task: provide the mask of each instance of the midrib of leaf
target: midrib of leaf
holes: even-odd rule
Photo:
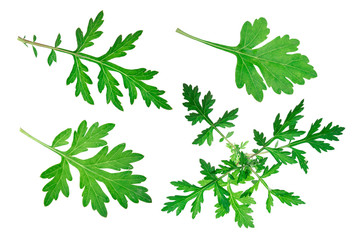
[[[246,71],[247,71],[250,78],[252,82],[253,83],[254,83],[254,81],[249,69],[248,68],[248,67],[245,63],[244,59],[240,56],[239,56],[243,64],[244,67],[245,65]],[[255,84],[252,85],[256,86],[255,85]]]
[[[100,66],[101,70],[104,74],[102,75],[104,75],[104,79],[105,79],[107,80],[103,82],[105,82],[105,85],[107,89],[108,92],[109,90],[111,95],[110,99],[114,96],[113,89],[111,86],[110,81],[106,73],[106,68],[105,68],[102,66]]]
[[[255,59],[259,61],[264,61],[273,63],[281,65],[290,68],[296,69],[305,72],[309,73],[308,72],[294,66],[293,66],[272,60],[261,58],[258,56],[248,54],[241,51],[241,50],[245,49],[245,46],[239,49],[237,49],[237,47],[223,45],[221,44],[215,43],[198,38],[187,33],[177,28],[176,32],[181,34],[189,38],[205,44],[224,51],[229,52],[235,55],[240,57],[243,60],[242,55],[251,58]],[[263,55],[268,53],[270,52],[266,52],[261,55]],[[255,49],[248,49],[253,51],[257,49]]]
[[[79,58],[98,64],[100,67],[103,66],[107,67],[108,69],[113,71],[118,72],[123,75],[132,80],[137,87],[143,91],[146,92],[154,98],[152,101],[155,103],[156,102],[160,105],[162,105],[158,99],[156,98],[159,96],[155,95],[155,96],[148,91],[135,79],[124,72],[122,67],[119,66],[107,61],[103,61],[99,58],[98,57],[94,57],[90,55],[74,51],[70,51],[62,48],[54,47],[47,45],[35,42],[30,41],[20,37],[17,37],[19,41],[24,43],[45,48],[64,53],[69,54],[75,57]]]
[[[187,196],[187,197],[180,201],[180,202],[184,202],[185,201],[186,203],[195,197],[202,192],[203,192],[211,188],[212,186],[213,185],[223,178],[229,174],[231,170],[230,170],[219,177],[211,181],[204,186],[198,189],[192,193]]]
[[[143,91],[147,92],[149,95],[153,96],[152,102],[156,102],[160,104],[158,105],[162,105],[162,103],[157,99],[158,95],[155,95],[155,96],[145,89],[142,85],[143,84],[145,84],[141,81],[137,81],[139,80],[135,79],[129,75],[125,74],[122,67],[121,67],[110,62],[106,62],[106,64],[102,64],[105,66],[116,72],[118,72],[123,75],[124,75],[128,78],[131,79],[136,86]]]
[[[63,152],[52,147],[34,137],[21,128],[20,127],[20,132],[24,134],[33,140],[52,151],[56,153],[65,159],[72,165],[75,167],[77,166],[85,170],[94,174],[94,175],[107,180],[111,182],[115,182],[113,180],[106,177],[97,173],[90,168],[89,168],[82,164],[78,161],[67,155]]]
[[[287,64],[264,58],[261,58],[258,56],[247,54],[243,52],[237,51],[235,47],[228,47],[233,50],[228,51],[236,55],[238,54],[242,59],[241,55],[258,60],[259,62],[263,61],[264,62],[268,62],[278,64],[286,67],[291,68],[304,72],[311,73],[307,71],[304,71],[303,69]],[[253,51],[255,49],[249,49]],[[268,53],[269,52],[265,52],[264,54]]]
[[[280,148],[293,147],[297,145],[304,144],[302,143],[307,143],[312,140],[314,140],[320,138],[321,134],[318,133],[310,136],[306,136],[305,138],[295,141],[291,142],[288,144],[281,147],[278,148]]]

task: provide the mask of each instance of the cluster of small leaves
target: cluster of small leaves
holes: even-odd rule
[[[252,196],[261,183],[268,191],[268,197],[266,203],[266,208],[270,214],[275,196],[280,202],[291,206],[304,204],[300,197],[291,192],[278,189],[271,189],[266,182],[265,179],[277,173],[282,165],[299,163],[302,169],[307,173],[308,167],[305,157],[305,151],[298,149],[299,145],[307,143],[319,152],[335,149],[330,145],[329,141],[338,141],[338,137],[345,128],[330,123],[321,129],[321,119],[316,120],[307,132],[298,130],[296,125],[303,116],[299,114],[303,111],[303,101],[290,111],[284,121],[280,119],[280,113],[276,117],[273,125],[274,129],[273,136],[267,140],[264,133],[254,130],[254,140],[261,148],[245,154],[244,150],[248,142],[244,142],[239,145],[230,142],[229,137],[221,133],[218,127],[234,127],[233,123],[229,122],[237,117],[237,109],[233,110],[234,114],[227,112],[215,123],[210,119],[209,114],[215,101],[209,91],[200,102],[199,88],[184,84],[184,97],[186,101],[184,105],[191,113],[186,117],[193,125],[204,120],[211,126],[203,131],[193,143],[200,145],[207,139],[210,146],[213,140],[213,129],[221,135],[221,141],[226,141],[231,154],[228,160],[223,160],[216,168],[200,158],[201,173],[204,177],[199,181],[199,185],[192,184],[184,180],[171,182],[178,190],[183,191],[187,195],[178,195],[167,197],[170,201],[165,203],[163,211],[169,212],[176,211],[177,216],[183,211],[188,202],[192,201],[191,211],[193,219],[201,210],[201,205],[204,200],[204,192],[210,190],[214,191],[214,195],[217,199],[216,208],[216,218],[222,217],[233,209],[235,213],[235,220],[239,227],[254,227],[251,205],[256,203]],[[270,147],[275,140],[287,142],[282,146]],[[276,164],[271,164],[268,157],[261,156],[268,153],[275,159]],[[235,187],[244,189],[235,191]],[[227,122],[224,126],[219,122]],[[246,184],[251,186],[245,188]]]
[[[42,44],[36,42],[36,36],[33,37],[33,41],[26,40],[25,38],[17,38],[26,45],[31,43],[35,56],[38,55],[35,46],[43,47],[51,49],[48,59],[49,67],[52,63],[57,61],[56,51],[72,55],[74,60],[74,64],[69,77],[66,82],[67,85],[74,83],[76,80],[75,95],[77,96],[81,95],[85,101],[90,104],[94,104],[88,85],[93,83],[89,75],[87,74],[88,70],[87,66],[83,64],[82,60],[86,60],[97,64],[100,68],[100,72],[98,76],[98,89],[100,93],[106,88],[106,99],[107,103],[111,103],[120,110],[124,110],[119,98],[124,96],[118,87],[119,83],[117,79],[113,76],[111,72],[116,72],[122,75],[124,87],[129,90],[130,103],[133,104],[138,95],[138,89],[147,106],[152,103],[158,108],[171,109],[166,100],[161,97],[165,92],[145,83],[145,81],[152,79],[158,72],[144,69],[146,68],[132,69],[123,68],[111,62],[109,60],[126,56],[127,52],[135,47],[134,43],[141,35],[143,31],[138,31],[133,34],[130,34],[123,39],[122,35],[119,35],[112,47],[102,56],[96,57],[83,53],[83,50],[94,45],[93,41],[101,36],[103,32],[98,30],[103,23],[103,12],[101,11],[94,20],[90,18],[85,35],[79,27],[76,31],[77,48],[73,51],[60,48],[61,40],[60,33],[57,37],[54,47],[49,46]]]
[[[50,179],[43,189],[46,193],[43,205],[47,206],[51,204],[53,200],[57,200],[61,191],[65,197],[69,197],[69,190],[68,181],[72,181],[72,176],[70,170],[70,164],[80,172],[80,188],[83,189],[83,206],[85,207],[91,202],[92,209],[97,211],[103,217],[107,217],[107,210],[105,204],[109,202],[109,198],[98,183],[104,183],[112,198],[118,202],[124,208],[128,208],[128,199],[135,203],[141,201],[150,203],[151,199],[147,192],[146,187],[136,185],[143,182],[147,179],[141,175],[135,175],[129,170],[133,169],[132,163],[142,160],[143,156],[130,150],[125,150],[125,143],[120,144],[110,150],[106,141],[102,139],[114,128],[115,124],[108,124],[100,125],[96,122],[88,129],[87,122],[83,121],[73,135],[73,140],[69,150],[63,151],[57,148],[69,144],[68,140],[72,133],[72,129],[68,128],[57,135],[50,146],[37,140],[40,143],[61,156],[61,162],[50,167],[41,174],[41,178]],[[88,151],[91,148],[100,148],[102,149],[94,156],[84,160],[76,157],[80,153]],[[34,139],[34,138],[24,131],[20,130],[25,134]],[[113,170],[112,173],[104,170],[109,169]]]
[[[258,48],[254,48],[266,40],[270,31],[267,27],[267,22],[265,18],[260,18],[255,20],[253,24],[247,21],[242,27],[240,35],[240,43],[236,46],[227,46],[203,40],[188,34],[177,28],[177,32],[190,38],[218,49],[234,54],[237,59],[237,64],[235,74],[235,81],[238,88],[246,86],[246,90],[248,94],[253,96],[256,100],[261,102],[263,99],[263,92],[267,87],[272,88],[275,93],[279,94],[282,92],[289,94],[293,94],[293,84],[303,85],[306,79],[314,78],[318,75],[309,63],[309,59],[305,56],[298,53],[290,54],[298,50],[299,41],[296,39],[290,39],[289,35],[280,36]],[[256,66],[260,69],[261,75],[255,67]]]

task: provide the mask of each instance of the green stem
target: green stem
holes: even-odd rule
[[[210,46],[224,51],[233,53],[233,47],[231,47],[220,44],[215,43],[198,38],[187,33],[178,28],[176,30],[177,34],[178,33],[189,38],[202,43]]]
[[[93,62],[99,65],[104,65],[110,68],[111,69],[115,68],[114,67],[109,65],[108,62],[104,62],[100,60],[96,57],[82,53],[61,48],[55,47],[50,46],[45,44],[40,43],[31,41],[20,37],[18,37],[18,40],[22,43],[49,49],[60,52],[68,54],[74,56],[72,57],[77,57],[88,61]],[[123,69],[121,68],[122,69],[118,69],[118,71]]]
[[[27,132],[21,128],[20,127],[20,132],[22,133],[31,139],[38,143],[54,152],[59,154],[59,151],[43,142],[34,137]]]
[[[141,81],[139,81],[131,75],[129,74],[129,70],[123,68],[117,65],[110,62],[101,60],[101,56],[100,58],[96,57],[86,54],[61,48],[55,47],[50,46],[45,44],[39,43],[25,39],[25,38],[18,37],[17,40],[18,40],[22,43],[45,48],[64,53],[71,55],[74,57],[80,58],[97,64],[100,66],[104,66],[110,70],[113,71],[117,72],[129,79],[132,79],[134,84],[143,92],[145,92],[150,95],[154,95],[149,90],[144,87]],[[154,100],[154,104],[155,102],[157,100]]]
[[[250,167],[250,170],[255,174],[262,184],[266,187],[268,191],[271,191],[271,189],[263,179],[263,178],[260,177],[259,174]]]
[[[60,52],[66,53],[72,55],[76,55],[76,53],[75,52],[60,48],[54,47],[47,45],[43,44],[28,40],[24,38],[18,37],[17,40],[25,44],[30,44],[28,45],[36,46],[49,49]]]

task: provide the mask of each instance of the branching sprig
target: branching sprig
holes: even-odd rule
[[[139,91],[147,106],[153,103],[157,108],[172,109],[165,99],[161,97],[165,92],[145,83],[145,81],[152,79],[158,72],[144,69],[146,68],[132,69],[126,69],[111,62],[110,60],[126,56],[127,52],[135,47],[134,43],[142,34],[141,30],[127,36],[123,39],[122,35],[118,36],[114,44],[106,53],[99,57],[93,56],[83,53],[83,50],[94,45],[93,41],[101,36],[103,32],[99,31],[99,29],[103,23],[103,12],[101,11],[93,21],[92,17],[89,21],[85,35],[79,27],[76,31],[77,48],[72,51],[58,47],[61,43],[61,36],[59,33],[53,46],[46,45],[36,42],[37,38],[34,34],[32,41],[19,37],[17,39],[27,45],[31,45],[36,58],[38,54],[36,47],[46,48],[51,50],[50,54],[47,60],[49,65],[57,61],[57,57],[56,52],[60,52],[68,54],[72,56],[74,60],[74,64],[69,77],[67,78],[66,85],[76,82],[76,86],[75,95],[79,97],[80,93],[84,100],[90,104],[94,104],[88,85],[92,84],[93,80],[87,75],[88,70],[87,66],[81,61],[85,60],[97,64],[100,68],[100,72],[98,76],[98,89],[100,93],[106,88],[106,99],[107,103],[111,103],[120,110],[124,110],[119,98],[124,96],[118,87],[120,85],[118,81],[112,74],[112,72],[120,73],[123,79],[124,86],[129,92],[130,102],[132,105],[137,97]]]
[[[274,202],[273,196],[289,206],[304,204],[300,197],[291,192],[270,188],[265,179],[277,173],[282,165],[299,163],[300,167],[307,173],[308,169],[307,161],[305,157],[305,151],[298,148],[303,144],[308,144],[320,153],[335,149],[328,142],[339,140],[338,136],[342,134],[344,128],[331,123],[321,128],[322,119],[316,120],[307,132],[298,130],[296,126],[302,115],[304,101],[300,102],[296,107],[287,114],[285,120],[281,120],[279,113],[276,117],[273,126],[274,131],[272,137],[267,139],[264,134],[254,129],[254,139],[259,148],[250,153],[244,153],[247,141],[240,144],[232,143],[230,139],[232,132],[225,135],[219,128],[235,127],[231,121],[237,118],[238,109],[227,111],[216,122],[212,121],[209,115],[215,102],[210,91],[206,94],[200,103],[200,93],[198,87],[184,84],[184,94],[185,101],[184,106],[191,112],[186,117],[193,125],[200,122],[204,121],[210,125],[198,135],[193,144],[202,145],[206,140],[209,146],[212,145],[214,129],[221,137],[220,141],[225,141],[231,152],[231,157],[215,167],[200,158],[201,174],[205,176],[199,181],[199,185],[192,184],[184,180],[171,182],[177,189],[190,194],[184,195],[178,195],[167,197],[170,201],[166,203],[162,211],[170,212],[175,211],[177,215],[181,213],[189,201],[193,201],[191,209],[193,219],[201,210],[201,205],[204,200],[204,191],[212,190],[217,198],[216,211],[216,218],[222,217],[233,209],[235,213],[235,220],[239,227],[254,227],[253,219],[251,215],[252,210],[250,206],[256,203],[252,195],[258,188],[261,183],[268,191],[268,197],[266,203],[266,208],[270,214]],[[239,190],[233,190],[234,187],[239,187],[248,182],[252,183],[250,188]],[[269,154],[275,159],[276,163],[272,164],[264,154]],[[285,142],[280,148],[275,141]]]
[[[91,202],[92,209],[97,211],[103,217],[107,217],[107,210],[105,204],[110,200],[99,184],[99,182],[105,185],[111,196],[115,200],[124,208],[128,208],[128,199],[136,204],[140,201],[150,203],[151,199],[147,192],[146,187],[136,185],[143,182],[147,179],[141,175],[135,175],[129,170],[133,169],[132,163],[136,162],[142,159],[143,155],[136,153],[131,150],[125,150],[126,145],[122,143],[110,150],[106,142],[103,138],[116,126],[110,123],[102,125],[95,123],[88,128],[86,121],[83,121],[73,135],[73,140],[69,150],[63,151],[57,148],[69,144],[68,140],[72,133],[72,129],[68,128],[57,135],[54,139],[51,145],[46,144],[32,136],[21,128],[20,131],[24,134],[45,147],[59,155],[61,159],[60,163],[53,165],[41,174],[41,178],[50,179],[43,189],[46,193],[43,205],[47,206],[51,204],[53,200],[57,200],[61,191],[65,197],[69,197],[69,190],[68,181],[72,181],[72,176],[70,170],[70,164],[80,172],[80,188],[83,189],[83,206],[85,207]],[[102,147],[100,151],[94,156],[85,160],[75,157],[80,153],[88,151],[88,149]],[[113,172],[104,171],[110,168]]]

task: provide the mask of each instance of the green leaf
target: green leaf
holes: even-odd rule
[[[183,84],[183,95],[185,100],[186,100],[183,104],[187,109],[189,111],[195,111],[186,116],[186,120],[187,119],[194,125],[199,122],[200,123],[208,118],[208,116],[212,111],[213,109],[211,108],[215,102],[212,95],[210,91],[205,95],[202,101],[202,103],[200,103],[200,98],[201,94],[197,86],[193,87],[192,86],[192,85]]]
[[[257,145],[261,146],[265,146],[266,144],[266,136],[265,138],[264,133],[261,132],[261,133],[254,129],[253,131],[254,133],[254,140],[256,141]]]
[[[33,51],[36,58],[38,55],[37,50],[33,45],[32,47]],[[33,42],[36,42],[37,37],[35,36],[37,35],[33,35]],[[26,43],[25,45],[27,46]]]
[[[53,200],[57,200],[59,195],[60,191],[62,192],[64,196],[68,197],[69,195],[69,187],[67,181],[67,180],[71,181],[72,179],[68,162],[63,157],[61,161],[59,164],[57,164],[52,166],[42,173],[40,177],[44,179],[51,179],[44,187],[42,190],[47,193],[44,199],[44,205],[46,206],[50,205]]]
[[[90,92],[88,86],[88,84],[92,84],[92,79],[91,81],[90,77],[85,73],[88,72],[88,68],[84,65],[78,57],[74,57],[74,64],[72,69],[70,75],[67,80],[66,83],[68,85],[72,83],[77,79],[76,86],[75,96],[79,96],[80,92],[84,100],[90,104],[94,104],[94,102],[91,96],[90,97]]]
[[[274,148],[266,147],[265,150],[267,150],[274,158],[278,163],[282,163],[286,164],[288,163],[293,164],[298,162],[291,156],[290,157],[290,152],[284,151],[283,149],[279,148]]]
[[[283,163],[276,163],[278,164],[274,164],[269,170],[269,168],[267,165],[265,168],[261,177],[261,178],[265,178],[270,176],[279,172],[278,170],[282,164]]]
[[[125,150],[126,144],[122,143],[113,148],[107,155],[104,155],[100,157],[96,156],[87,160],[87,165],[89,165],[93,166],[97,168],[105,169],[105,168],[119,171],[122,169],[133,169],[132,163],[142,160],[144,156],[138,153],[135,153],[131,150]],[[105,147],[101,150],[107,153],[108,149],[109,148]],[[91,139],[90,141],[96,141],[95,139]],[[103,143],[99,142],[98,142],[99,145]]]
[[[275,204],[273,204],[273,199],[271,195],[271,194],[270,190],[268,193],[268,197],[266,203],[266,208],[270,214],[271,211],[271,207]]]
[[[234,133],[232,130],[231,132],[227,133],[226,138],[230,138]]]
[[[283,123],[281,119],[280,118],[280,114],[277,115],[275,120],[273,124],[274,132],[274,137],[281,139],[279,140],[284,140],[284,138],[291,140],[295,139],[292,137],[296,137],[299,136],[305,132],[298,132],[297,130],[295,131],[294,127],[301,118],[304,116],[299,114],[304,110],[304,100],[303,100],[292,110],[290,110],[286,118]],[[291,131],[287,133],[283,133],[283,132],[286,128],[292,126]],[[292,133],[293,135],[290,134]]]
[[[111,123],[101,125],[97,122],[95,123],[88,129],[86,120],[85,120],[80,123],[78,129],[74,133],[73,141],[71,147],[65,152],[70,155],[73,156],[86,151],[90,148],[95,148],[107,145],[107,142],[101,138],[103,138],[108,135],[108,132],[112,130],[116,125]]]
[[[203,202],[204,201],[203,196],[203,192],[201,191],[196,197],[193,203],[192,204],[191,213],[192,211],[192,216],[193,220],[195,218],[197,214],[201,212],[201,205]]]
[[[302,143],[309,143],[313,148],[319,152],[323,151],[327,152],[329,150],[333,150],[334,148],[328,143],[319,139],[327,140],[332,141],[336,141],[340,140],[336,137],[341,135],[345,128],[338,125],[334,126],[330,123],[324,127],[319,131],[319,129],[321,126],[322,119],[318,119],[312,124],[308,133],[306,137],[305,138],[292,143],[291,146],[295,146]]]
[[[222,179],[216,177],[216,171],[214,167],[209,163],[205,162],[204,160],[200,159],[201,169],[202,167],[201,173],[206,177],[203,179],[204,183],[202,187],[198,187],[185,181],[186,180],[171,182],[172,186],[173,184],[179,190],[186,192],[192,192],[189,194],[184,196],[178,195],[167,197],[170,201],[165,203],[162,211],[169,213],[175,211],[178,216],[184,209],[189,201],[195,199],[192,204],[191,213],[192,211],[192,218],[195,218],[197,214],[201,212],[201,205],[203,202],[203,193],[208,190],[214,189],[215,196],[219,197],[218,198],[218,202],[223,208],[228,208],[228,201],[226,197],[228,193],[225,189],[217,183]]]
[[[196,191],[200,188],[184,180],[181,181],[175,181],[171,182],[172,185],[176,187],[177,190],[182,190],[180,191],[189,192]]]
[[[213,127],[209,127],[209,128],[204,129],[197,137],[192,143],[193,144],[201,146],[201,145],[205,143],[205,140],[209,146],[212,144],[213,140],[213,132],[214,128]]]
[[[102,35],[102,32],[98,30],[103,23],[103,11],[99,12],[95,19],[90,18],[87,29],[86,33],[84,36],[82,31],[79,27],[76,31],[77,44],[78,46],[75,52],[80,52],[84,49],[93,45],[95,44],[92,41],[98,38]]]
[[[214,188],[214,195],[217,196],[218,202],[218,203],[224,210],[228,212],[229,211],[230,203],[228,198],[226,197],[229,196],[229,192],[222,187],[217,183],[215,183]]]
[[[69,144],[67,140],[70,138],[72,131],[72,129],[70,128],[68,128],[57,135],[53,141],[51,146],[54,148],[57,147],[65,145]]]
[[[237,108],[230,111],[231,112],[226,111],[223,115],[224,116],[220,117],[214,125],[217,127],[221,127],[223,128],[230,127],[234,127],[235,125],[229,121],[236,119],[238,117],[237,114],[238,110]]]
[[[151,199],[147,192],[146,188],[138,185],[147,179],[143,176],[134,174],[130,171],[121,171],[124,169],[133,169],[132,163],[139,161],[144,157],[141,154],[135,153],[130,150],[125,150],[125,144],[120,144],[111,150],[108,149],[107,142],[103,139],[114,126],[114,124],[108,124],[100,125],[96,122],[88,130],[86,121],[83,121],[74,133],[73,141],[70,147],[67,151],[61,151],[55,147],[66,145],[72,131],[71,129],[67,129],[56,136],[51,146],[41,142],[22,130],[21,131],[26,135],[40,143],[44,146],[61,156],[61,162],[49,168],[41,174],[41,178],[52,179],[44,186],[43,190],[46,194],[44,203],[47,207],[53,200],[57,200],[60,192],[61,191],[66,197],[69,196],[69,188],[67,182],[72,180],[69,165],[74,166],[80,172],[80,188],[83,189],[83,206],[86,207],[91,203],[92,209],[97,211],[103,217],[107,217],[107,210],[105,204],[110,200],[99,183],[101,182],[106,188],[114,200],[117,200],[122,207],[127,208],[129,200],[135,203],[141,201],[150,203]],[[100,151],[94,156],[84,160],[77,158],[76,155],[86,151],[90,148],[97,148],[102,147]],[[114,171],[110,172],[103,169],[110,169]]]
[[[276,138],[282,141],[289,140],[295,140],[295,138],[300,136],[304,134],[306,132],[304,131],[300,131],[296,129],[289,129],[289,130],[282,132],[276,135]]]
[[[103,12],[101,11],[94,20],[90,18],[85,35],[79,27],[76,31],[77,47],[74,51],[58,48],[61,43],[61,36],[59,33],[55,42],[55,47],[48,46],[44,44],[35,44],[38,46],[43,46],[51,50],[48,60],[48,64],[50,65],[57,60],[56,51],[72,55],[74,62],[70,75],[67,79],[66,84],[68,85],[76,81],[75,92],[75,96],[81,95],[85,101],[91,104],[95,104],[90,94],[89,87],[93,82],[89,75],[87,74],[88,70],[87,66],[81,61],[85,60],[96,64],[100,67],[100,72],[98,76],[98,89],[100,93],[106,88],[106,102],[111,103],[118,109],[123,111],[123,106],[120,99],[123,95],[119,88],[120,82],[114,77],[113,72],[118,73],[121,75],[124,88],[128,90],[131,105],[137,97],[139,91],[148,108],[152,103],[158,108],[169,110],[173,109],[162,96],[166,92],[148,84],[147,81],[152,79],[158,72],[145,69],[146,68],[126,69],[109,61],[114,59],[125,56],[127,52],[135,47],[134,43],[140,36],[142,32],[141,30],[129,35],[123,40],[121,34],[116,40],[114,44],[106,53],[99,57],[94,56],[81,52],[85,49],[93,45],[93,41],[101,36],[102,32],[99,29],[103,23]],[[17,38],[24,43],[34,44],[23,38]],[[34,49],[35,56],[37,54],[36,48]]]
[[[250,142],[248,141],[244,141],[246,142],[241,142],[240,147],[240,149],[246,149],[246,145]]]
[[[235,194],[232,192],[230,188],[229,189],[229,201],[235,212],[235,220],[238,224],[239,228],[240,227],[244,226],[246,228],[251,227],[253,228],[254,227],[253,220],[252,216],[249,214],[253,212],[251,208],[247,204],[241,205],[239,204]]]
[[[55,43],[55,47],[57,47],[61,44],[62,40],[61,42],[61,37],[60,33],[59,33],[56,39]]]
[[[308,171],[308,164],[307,166],[308,161],[306,159],[305,161],[305,156],[303,155],[307,152],[298,149],[292,148],[292,155],[295,160],[295,157],[298,161],[301,168],[302,169],[303,169],[306,174]]]
[[[235,81],[238,88],[246,86],[246,90],[248,94],[253,96],[257,101],[263,101],[263,91],[267,89],[267,86],[271,88],[278,94],[282,92],[289,94],[293,94],[293,84],[303,85],[306,79],[315,78],[317,74],[309,63],[309,59],[305,56],[298,53],[293,53],[298,50],[299,41],[296,39],[291,39],[287,34],[282,37],[278,37],[258,48],[254,48],[266,40],[270,31],[267,27],[267,22],[263,17],[255,20],[253,24],[246,21],[241,30],[240,37],[240,42],[237,46],[233,47],[206,41],[190,35],[177,28],[177,32],[192,39],[224,51],[234,54],[237,59],[237,64],[235,74]],[[260,70],[260,74],[255,67],[255,65]]]
[[[218,218],[225,216],[225,215],[230,212],[226,210],[223,206],[218,203],[215,205],[216,209],[215,213],[216,213],[215,217]]]
[[[245,191],[242,193],[240,197],[243,198],[249,196],[251,196],[253,192],[257,190],[259,185],[259,181],[258,180],[254,180],[256,181],[253,181],[253,185]]]
[[[121,74],[123,78],[124,87],[129,90],[130,103],[133,104],[135,99],[137,98],[137,88],[140,92],[142,97],[145,103],[148,108],[152,103],[158,108],[162,108],[168,110],[173,109],[168,105],[166,100],[161,97],[159,97],[165,93],[165,91],[157,89],[156,87],[146,84],[144,81],[152,79],[158,72],[154,71],[146,70],[145,68],[133,69],[126,69],[116,65],[109,62],[108,65],[110,69],[117,72]]]
[[[110,104],[110,100],[114,105],[115,107],[122,111],[123,109],[122,105],[118,98],[118,97],[122,97],[123,95],[119,89],[116,87],[120,85],[119,84],[118,82],[113,76],[107,68],[101,66],[101,70],[98,76],[99,81],[98,84],[98,88],[100,93],[102,92],[105,86],[106,86],[107,91],[106,92],[106,102]]]
[[[37,50],[33,45],[32,47],[33,51],[36,58],[38,55]]]
[[[250,175],[251,177],[251,172],[249,168],[242,168],[242,170],[241,168],[237,179],[237,183],[244,183],[249,180]]]
[[[201,209],[201,205],[203,202],[203,193],[205,190],[205,188],[199,188],[192,193],[186,196],[179,196],[179,195],[167,197],[171,202],[166,202],[164,208],[163,206],[162,211],[169,213],[176,210],[176,215],[178,215],[182,212],[186,205],[189,201],[195,198],[194,203],[193,201],[191,210],[192,214],[192,218],[194,219],[198,213],[200,213]]]
[[[57,60],[56,54],[54,50],[51,50],[50,55],[48,57],[47,62],[48,60],[48,65],[51,66],[53,62],[56,62]]]
[[[200,163],[202,171],[199,172],[204,175],[206,180],[215,180],[217,179],[216,175],[216,171],[214,167],[209,163],[206,162],[202,159],[200,159]]]
[[[283,190],[274,189],[276,190],[271,190],[271,194],[272,194],[280,200],[281,202],[286,204],[290,206],[302,204],[305,204],[300,198],[299,196],[295,196],[293,192],[287,192]]]
[[[109,49],[107,53],[106,53],[100,57],[101,60],[106,61],[116,58],[126,56],[126,52],[135,48],[134,42],[138,40],[138,39],[141,35],[143,31],[138,31],[133,34],[130,34],[123,40],[121,35],[117,38],[113,46]]]

